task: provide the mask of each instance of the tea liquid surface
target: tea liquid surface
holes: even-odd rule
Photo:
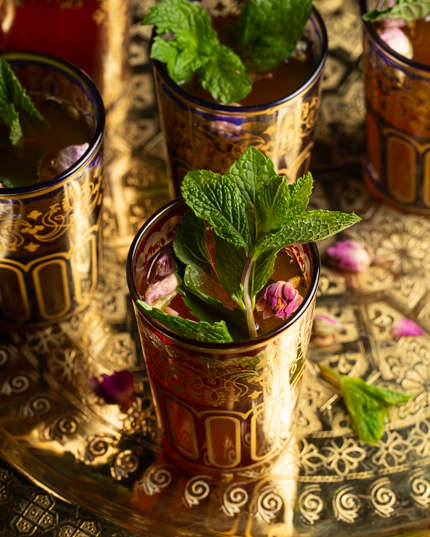
[[[291,57],[275,68],[267,72],[255,74],[248,73],[253,81],[252,90],[245,98],[237,103],[242,106],[253,106],[260,105],[282,99],[293,93],[297,90],[311,77],[315,70],[317,63],[312,52],[311,46],[309,42],[305,41],[306,47],[303,54],[297,57]],[[213,19],[213,27],[217,32],[221,43],[232,46],[231,40],[228,35],[228,27],[234,19],[233,18]],[[215,102],[210,93],[205,91],[201,86],[196,74],[191,82],[182,86],[185,90],[199,98],[212,102]]]
[[[44,126],[27,120],[20,115],[23,132],[23,136],[15,147],[9,141],[9,128],[0,124],[0,178],[8,179],[15,187],[22,187],[37,184],[39,177],[39,171],[51,161],[58,151],[72,145],[79,145],[91,142],[91,133],[87,124],[73,114],[68,112],[64,104],[48,99],[36,107],[47,122]]]
[[[281,250],[278,254],[275,264],[274,272],[268,282],[268,284],[280,281],[287,281],[291,278],[297,276],[301,279],[297,289],[302,298],[306,296],[307,290],[305,286],[304,277],[297,263],[286,250]],[[157,262],[172,245],[167,245],[160,250],[149,262],[145,271],[144,271],[140,281],[136,283],[139,295],[143,300],[148,285],[162,279],[156,276],[156,272]],[[288,320],[274,316],[267,319],[263,319],[263,314],[254,310],[254,315],[255,321],[259,328],[258,335],[274,330],[283,324]],[[182,295],[178,294],[170,303],[169,306],[178,313],[181,317],[198,322],[200,320],[195,317],[184,303],[182,299]],[[238,317],[245,315],[223,291],[219,285],[211,295],[212,297],[222,301],[230,308],[236,308]],[[236,326],[224,318],[234,341],[239,341],[250,338],[246,331],[242,333],[238,331]],[[264,294],[265,287],[256,297],[256,304],[260,297]],[[212,253],[211,242],[208,240],[209,251]],[[207,294],[207,289],[200,289]]]

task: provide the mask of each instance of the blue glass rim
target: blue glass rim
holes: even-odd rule
[[[23,62],[51,65],[57,68],[58,72],[62,71],[72,76],[78,82],[83,85],[93,98],[97,112],[96,121],[96,127],[88,149],[71,167],[53,178],[43,182],[32,185],[22,187],[6,188],[0,190],[0,196],[13,198],[13,195],[36,194],[59,183],[65,182],[68,178],[73,176],[87,163],[91,162],[101,145],[104,133],[106,117],[104,104],[100,93],[92,79],[85,72],[75,65],[65,60],[53,55],[32,51],[22,50],[14,50],[12,51],[0,51],[0,58],[7,60],[15,60]]]
[[[362,19],[363,26],[376,44],[382,49],[386,56],[390,57],[396,61],[396,62],[423,72],[430,75],[430,66],[410,59],[400,54],[390,47],[387,44],[384,40],[382,40],[375,28],[374,23]],[[360,4],[361,16],[368,12],[367,4],[367,0],[360,0]]]
[[[324,66],[328,53],[328,38],[326,28],[323,19],[315,7],[313,5],[312,12],[321,30],[322,38],[322,46],[321,55],[315,70],[307,81],[303,84],[295,91],[280,99],[259,105],[245,106],[239,106],[223,105],[202,99],[193,95],[185,90],[170,77],[162,62],[156,60],[152,60],[155,68],[162,79],[173,91],[197,106],[212,110],[215,113],[233,113],[237,116],[241,112],[245,113],[260,112],[273,107],[281,105],[293,99],[313,84],[313,83],[320,75]],[[152,38],[156,35],[153,30]]]
[[[203,342],[178,334],[139,309],[139,311],[154,331],[158,332],[168,339],[203,351],[232,351],[236,352],[245,351],[251,347],[257,346],[266,343],[277,337],[298,321],[310,306],[317,291],[320,274],[320,255],[315,242],[306,243],[309,248],[309,253],[311,257],[312,271],[308,289],[303,301],[295,313],[287,321],[271,331],[260,335],[252,339],[247,339],[230,343],[215,343]],[[134,262],[142,237],[160,220],[176,209],[186,206],[183,198],[176,198],[159,209],[143,224],[132,241],[129,251],[126,264],[126,272],[128,288],[133,302],[137,308],[136,303],[139,298],[134,279]]]

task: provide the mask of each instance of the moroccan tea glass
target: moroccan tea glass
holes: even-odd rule
[[[306,297],[294,316],[277,329],[251,340],[221,344],[202,343],[177,334],[143,313],[136,305],[138,284],[144,270],[158,250],[173,240],[176,230],[188,208],[182,200],[175,200],[158,211],[140,229],[131,246],[127,263],[127,280],[134,307],[163,444],[166,453],[175,463],[186,471],[195,474],[203,472],[219,478],[228,473],[251,477],[269,469],[293,436],[295,417],[301,379],[304,371],[319,275],[319,254],[314,243],[289,246],[289,252],[298,263],[303,273],[307,288]]]
[[[98,279],[101,241],[102,172],[102,143],[105,121],[104,105],[96,86],[86,74],[76,67],[61,59],[38,53],[16,51],[0,54],[9,62],[17,77],[36,103],[48,96],[70,113],[80,117],[87,123],[92,137],[86,152],[73,166],[50,180],[30,186],[0,189],[0,325],[12,327],[42,325],[61,321],[86,306],[94,295]]]
[[[55,55],[70,62],[84,70],[95,82],[103,98],[106,108],[110,107],[122,92],[128,73],[129,28],[130,24],[130,0],[21,0],[1,0],[0,5],[0,50],[30,50]]]
[[[372,23],[363,22],[364,40],[363,62],[366,103],[366,116],[367,148],[364,174],[367,185],[376,197],[396,206],[412,212],[430,214],[430,109],[428,105],[430,92],[430,66],[410,60],[394,51],[381,39]],[[361,0],[362,13],[367,12],[373,4]]]
[[[277,172],[284,174],[293,182],[308,171],[312,148],[314,144],[314,129],[320,100],[321,78],[327,54],[327,34],[322,18],[314,8],[306,25],[305,33],[315,59],[315,69],[310,78],[295,91],[276,101],[254,106],[232,106],[213,103],[194,96],[182,88],[170,78],[164,65],[158,61],[154,61],[154,72],[161,123],[164,136],[165,150],[171,193],[179,197],[181,180],[189,170],[206,169],[223,174],[229,167],[252,144],[274,161]]]

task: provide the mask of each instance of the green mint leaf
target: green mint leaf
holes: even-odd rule
[[[226,291],[232,298],[234,296],[240,299],[241,295],[241,281],[244,264],[245,264],[246,256],[244,249],[236,247],[227,241],[217,238],[216,243],[216,268],[221,284]]]
[[[241,60],[233,50],[219,43],[218,37],[212,26],[209,14],[198,5],[186,0],[166,0],[151,7],[142,24],[154,24],[158,35],[154,40],[151,50],[151,58],[166,63],[169,74],[173,80],[179,83],[188,82],[194,72],[199,71],[199,78],[204,89],[210,92],[214,99],[228,104],[242,99],[250,92],[252,83],[248,76]],[[175,39],[165,40],[159,36],[174,32]]]
[[[269,70],[280,64],[291,55],[303,34],[306,22],[311,14],[312,0],[255,0],[247,3],[242,7],[241,14],[236,24],[235,34],[238,45],[237,50],[249,72],[260,72]],[[288,31],[284,30],[288,24]]]
[[[15,186],[11,180],[6,178],[0,177],[0,183],[6,188],[11,188],[15,187]]]
[[[414,396],[395,390],[369,385],[363,379],[341,375],[329,367],[324,365],[320,365],[321,372],[325,378],[339,390],[340,394],[343,398],[348,411],[352,426],[360,441],[366,444],[375,444],[380,440],[384,433],[384,423],[388,415],[388,406],[391,404],[404,403]]]
[[[260,190],[258,194],[258,203],[257,208],[258,218],[261,223],[262,230],[266,233],[273,230],[278,230],[286,223],[289,209],[289,196],[290,192],[288,187],[287,178],[276,175],[270,178],[264,186]]]
[[[211,265],[211,258],[207,247],[206,238],[206,232],[204,220],[198,219],[192,211],[188,211],[185,215],[181,224],[177,229],[173,243],[173,250],[176,256],[186,265],[196,265],[204,270]]]
[[[202,67],[199,73],[199,78],[203,89],[211,93],[212,97],[218,102],[229,104],[239,101],[246,97],[250,92],[252,88],[252,83],[240,58],[233,50],[224,45],[219,45],[214,51],[210,59]]]
[[[232,339],[228,331],[224,321],[217,322],[212,325],[206,322],[197,322],[182,318],[179,316],[171,316],[156,308],[153,308],[144,301],[138,299],[137,304],[142,311],[162,323],[163,325],[179,334],[193,339],[198,341],[214,343],[231,343]]]
[[[224,239],[238,248],[244,247],[247,251],[251,244],[251,237],[246,212],[246,201],[238,187],[222,175],[207,171],[192,171],[187,174],[182,183],[181,188],[184,199],[187,204],[199,218],[207,220],[213,227],[216,235]]]
[[[281,229],[273,233],[269,233],[257,241],[255,247],[256,254],[253,257],[254,260],[262,253],[268,250],[279,249],[285,246],[298,243],[317,241],[330,236],[345,229],[361,220],[355,213],[347,214],[333,211],[317,210],[303,213],[299,218],[288,223]]]
[[[410,21],[417,19],[423,18],[430,14],[430,0],[421,0],[417,1],[413,0],[397,0],[395,5],[390,8],[380,10],[376,9],[369,12],[362,16],[365,21],[375,21],[387,19],[404,19]]]
[[[289,185],[289,189],[290,199],[288,217],[287,221],[293,220],[303,214],[307,207],[309,202],[309,198],[312,192],[313,186],[313,177],[309,171],[306,175],[298,179],[296,183]]]
[[[22,130],[19,117],[20,112],[33,119],[39,121],[44,121],[44,119],[38,111],[16,77],[13,71],[6,60],[0,58],[0,122],[11,128],[9,137],[12,144],[16,145],[22,136]]]
[[[246,201],[246,212],[253,240],[257,235],[257,192],[265,185],[269,178],[276,175],[274,165],[272,161],[265,157],[263,153],[253,146],[250,146],[237,161],[232,164],[225,175],[229,179],[236,184]]]
[[[212,27],[210,17],[208,13],[198,5],[187,0],[165,0],[151,7],[149,12],[144,19],[142,25],[155,24],[156,34],[161,35],[171,32],[175,34],[178,44],[182,48],[186,48],[186,44],[203,52],[210,52],[213,46],[218,44],[218,38],[216,32]]]
[[[12,145],[16,145],[22,137],[22,130],[19,118],[19,114],[12,102],[4,109],[3,119],[3,123],[7,125],[10,129],[9,138],[12,144]]]
[[[202,321],[206,321],[212,323],[224,319],[238,327],[242,330],[246,330],[246,324],[244,319],[238,309],[232,309],[226,306],[222,300],[213,297],[212,295],[216,296],[219,289],[215,289],[211,288],[211,284],[219,287],[215,280],[209,277],[208,273],[202,274],[198,268],[188,266],[185,278],[185,285],[183,301],[189,308],[192,314]],[[235,328],[230,325],[230,331]],[[211,292],[210,296],[207,292]]]
[[[9,65],[5,60],[2,60],[2,74],[3,76],[9,91],[9,95],[11,99],[18,111],[24,114],[28,117],[41,122],[45,121],[43,117],[36,108]]]
[[[261,289],[263,289],[267,282],[273,274],[277,254],[279,250],[275,249],[263,253],[258,257],[253,266],[250,282],[250,294],[253,298]]]

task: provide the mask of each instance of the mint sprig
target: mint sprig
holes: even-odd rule
[[[384,433],[384,424],[389,417],[388,406],[406,402],[414,396],[396,390],[370,385],[360,378],[349,377],[340,374],[329,367],[324,365],[320,365],[320,369],[325,379],[335,387],[343,398],[348,411],[352,426],[360,441],[366,444],[375,444],[381,439]]]
[[[21,121],[23,116],[30,118],[39,122],[44,122],[44,118],[38,111],[25,91],[6,60],[0,58],[0,122],[8,126],[10,130],[9,137],[12,144],[16,145],[22,137],[22,130]]]
[[[198,5],[188,0],[165,0],[151,7],[142,24],[154,24],[157,35],[154,39],[151,51],[151,58],[165,63],[170,77],[179,84],[188,83],[196,72],[203,88],[210,93],[216,101],[228,104],[244,99],[251,90],[252,83],[246,71],[256,73],[270,70],[280,64],[292,54],[303,34],[305,25],[311,13],[312,0],[251,0],[242,7],[239,19],[232,24],[230,33],[234,42],[233,48],[220,44],[218,37],[212,26],[209,14]]]
[[[241,14],[235,26],[234,31],[237,44],[235,48],[241,57],[248,71],[257,73],[272,69],[291,56],[304,32],[305,25],[311,13],[312,5],[312,0],[255,0],[244,4],[241,10]]]
[[[215,100],[228,104],[241,100],[250,92],[252,84],[240,59],[230,48],[220,44],[216,33],[212,26],[209,14],[199,6],[187,0],[166,0],[151,7],[142,24],[154,24],[158,35],[154,38],[154,42],[151,50],[151,58],[167,63],[168,73],[175,82],[179,83],[190,82],[194,72],[198,71],[199,78],[203,88],[211,92]],[[168,38],[170,33],[174,33],[175,39]]]
[[[189,172],[183,180],[181,187],[184,200],[191,210],[186,214],[176,232],[173,244],[173,251],[177,274],[181,282],[179,290],[183,296],[183,301],[201,322],[197,323],[169,315],[140,301],[139,307],[148,314],[179,333],[203,341],[231,342],[231,337],[223,318],[229,323],[229,328],[236,324],[240,334],[244,326],[251,339],[257,336],[257,328],[254,319],[254,311],[257,293],[265,287],[273,273],[277,254],[284,246],[322,239],[346,228],[360,220],[357,215],[326,211],[306,211],[312,189],[313,181],[310,172],[290,186],[285,177],[277,175],[272,161],[268,159],[257,149],[251,146],[223,175],[203,170]],[[207,247],[208,229],[214,234],[215,249]],[[241,333],[239,339],[246,339]]]
[[[423,18],[430,14],[430,0],[396,0],[396,3],[391,7],[380,9],[375,9],[363,15],[363,20],[371,22],[388,19],[402,19],[410,21]]]
[[[354,214],[325,211],[305,211],[312,188],[312,177],[309,173],[293,185],[288,185],[285,178],[277,175],[272,162],[254,147],[250,147],[229,169],[224,175],[202,170],[189,172],[184,179],[181,187],[184,200],[197,218],[212,225],[216,240],[216,271],[223,288],[244,314],[250,338],[257,336],[253,313],[256,295],[266,284],[272,273],[277,254],[284,246],[326,238],[361,220]],[[183,250],[189,240],[188,250],[195,248],[195,239],[187,239],[191,234],[179,232],[178,243]],[[176,238],[173,246],[177,254]]]

